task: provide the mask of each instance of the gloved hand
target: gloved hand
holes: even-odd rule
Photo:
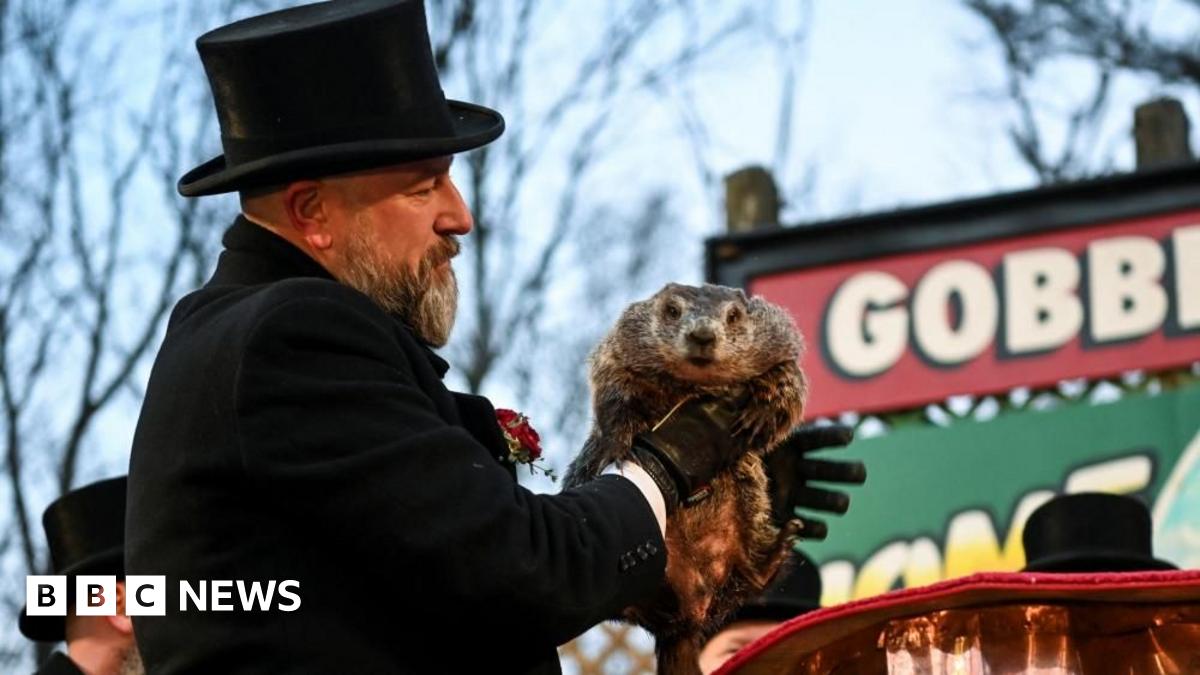
[[[655,481],[662,492],[669,513],[681,504],[687,505],[702,501],[708,494],[708,484],[717,474],[732,465],[745,450],[742,444],[734,443],[731,430],[739,412],[734,402],[712,398],[691,399],[676,408],[650,431],[637,435],[632,442],[632,453],[635,460]]]
[[[811,459],[808,454],[819,450],[846,446],[853,438],[853,429],[843,425],[816,426],[806,425],[797,428],[768,455],[765,460],[774,523],[779,526],[797,516],[796,507],[838,514],[846,513],[851,498],[845,492],[811,487],[812,481],[848,484],[863,484],[866,479],[866,466],[859,461]],[[799,513],[804,524],[801,536],[806,539],[824,540],[827,535],[827,525],[822,521]]]

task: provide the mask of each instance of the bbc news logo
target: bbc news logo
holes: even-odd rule
[[[299,582],[295,580],[267,581],[220,580],[192,582],[180,580],[176,594],[178,611],[277,611],[290,612],[299,609],[301,600],[298,594]],[[74,578],[74,613],[78,616],[116,615],[117,577],[109,575],[79,575]],[[168,604],[166,576],[146,575],[127,575],[125,579],[125,614],[131,616],[165,616]],[[59,575],[31,575],[26,578],[26,613],[31,616],[64,616],[68,614],[68,577]]]

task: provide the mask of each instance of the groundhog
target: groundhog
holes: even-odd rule
[[[780,530],[772,524],[763,457],[800,422],[808,388],[798,363],[803,347],[802,337],[786,311],[757,297],[749,298],[740,290],[714,285],[695,287],[670,283],[649,299],[630,305],[589,358],[594,421],[588,440],[569,468],[564,482],[569,488],[594,477],[609,464],[629,458],[633,436],[649,430],[681,402],[701,394],[748,401],[735,426],[735,439],[747,452],[732,469],[712,481],[710,497],[695,505],[680,508],[668,521],[666,585],[652,602],[627,609],[624,618],[654,633],[660,674],[699,673],[698,657],[701,644],[728,614],[765,587],[786,560],[802,524],[793,520]]]

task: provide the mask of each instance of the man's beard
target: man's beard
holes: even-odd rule
[[[135,644],[126,653],[118,670],[116,675],[145,675],[145,668],[139,652]]]
[[[456,279],[448,261],[459,253],[459,243],[453,236],[444,236],[424,255],[415,272],[406,265],[393,263],[377,244],[370,224],[360,221],[348,237],[340,281],[365,294],[386,311],[400,319],[423,341],[434,347],[443,347],[447,342],[455,319],[458,293]]]

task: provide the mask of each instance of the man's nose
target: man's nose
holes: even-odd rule
[[[447,177],[446,205],[435,221],[435,230],[438,234],[449,235],[467,235],[473,227],[473,218],[469,208],[454,183]]]

